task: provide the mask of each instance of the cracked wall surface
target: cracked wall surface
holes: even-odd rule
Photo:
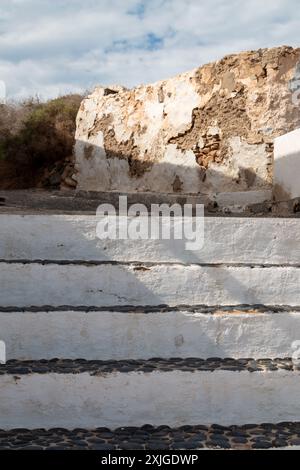
[[[213,193],[271,189],[273,180],[273,143],[275,138],[300,126],[299,106],[292,99],[292,94],[299,77],[300,50],[284,46],[278,48],[247,52],[228,56],[220,60],[167,80],[129,90],[122,87],[99,87],[83,101],[77,119],[75,154],[75,169],[78,189],[94,191],[150,191],[170,193]]]

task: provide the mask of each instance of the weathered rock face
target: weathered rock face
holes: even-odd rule
[[[168,80],[130,90],[120,87],[98,88],[83,101],[78,115],[75,152],[78,189],[101,191],[145,191],[195,193],[213,193],[271,189],[273,176],[273,139],[300,126],[300,109],[292,98],[300,71],[300,49],[281,47],[228,56],[221,60]]]

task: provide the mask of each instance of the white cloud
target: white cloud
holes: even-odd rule
[[[119,83],[129,86],[161,79],[189,69],[232,52],[286,44],[299,45],[300,14],[296,0],[190,0],[84,0],[59,0],[0,0],[0,80],[6,80],[9,96],[18,97],[38,94],[44,98],[67,92],[85,90],[97,84]]]

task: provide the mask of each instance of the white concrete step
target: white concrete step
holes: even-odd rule
[[[140,264],[128,263],[118,264],[106,263],[67,263],[1,262],[0,267],[0,303],[2,307],[59,306],[65,305],[74,306],[95,306],[158,305],[163,304],[174,306],[182,304],[216,306],[255,304],[274,306],[281,305],[300,306],[300,266],[221,265]]]
[[[1,390],[0,411],[0,429],[25,428],[46,428],[61,427],[72,429],[80,427],[92,429],[101,426],[106,426],[112,429],[122,426],[141,426],[146,423],[156,426],[163,425],[175,426],[217,423],[221,425],[238,425],[249,423],[299,421],[300,413],[300,371],[295,368],[290,360],[272,360],[255,361],[246,359],[237,361],[212,359],[205,361],[191,358],[187,360],[178,359],[168,360],[158,359],[147,361],[96,362],[72,361],[10,362],[0,366],[0,386]]]
[[[292,342],[299,340],[300,322],[300,312],[245,309],[211,310],[202,308],[156,309],[149,307],[141,309],[126,308],[122,311],[72,310],[60,310],[40,311],[36,309],[21,311],[0,311],[0,339],[5,340],[7,359],[26,359],[30,360],[47,359],[54,357],[75,359],[79,357],[86,359],[118,360],[123,359],[149,359],[157,356],[162,358],[179,357],[185,358],[190,357],[251,357],[255,358],[266,357],[272,358],[292,356]]]
[[[24,215],[0,214],[0,260],[58,260],[83,261],[164,262],[199,263],[216,264],[228,263],[283,264],[300,264],[300,219],[212,217],[205,217],[205,223],[204,245],[199,251],[186,251],[184,242],[180,240],[99,240],[96,235],[96,227],[100,219],[93,216],[81,215]]]
[[[40,215],[26,216],[0,214],[0,339],[6,342],[7,359],[18,359],[0,366],[0,429],[25,428],[31,429],[61,427],[71,430],[77,427],[89,429],[105,426],[113,430],[121,426],[166,425],[171,427],[218,423],[225,426],[267,422],[300,421],[300,372],[291,360],[275,358],[292,356],[292,342],[299,340],[300,312],[300,219],[284,219],[207,218],[205,222],[205,241],[203,249],[195,252],[185,250],[183,242],[146,240],[142,241],[101,241],[96,238],[97,219],[93,216]],[[225,357],[244,357],[255,359],[230,360]],[[261,362],[260,357],[272,358]]]

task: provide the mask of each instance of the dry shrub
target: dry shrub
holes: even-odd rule
[[[43,175],[55,165],[63,172],[65,160],[71,157],[73,149],[76,124],[76,116],[82,99],[81,95],[68,95],[42,103],[34,99],[21,103],[4,105],[0,106],[0,189],[25,189],[40,186],[47,186],[47,182],[43,180]]]

